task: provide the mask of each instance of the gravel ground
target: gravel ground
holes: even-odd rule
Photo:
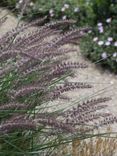
[[[108,102],[109,107],[106,109],[104,109],[104,112],[108,112],[112,113],[116,115],[117,113],[117,75],[115,75],[111,73],[96,66],[95,63],[92,63],[86,59],[81,55],[80,50],[78,46],[68,45],[66,45],[70,47],[73,46],[73,48],[77,49],[77,52],[72,54],[71,52],[70,56],[70,60],[73,61],[77,61],[88,64],[88,69],[76,70],[75,74],[76,76],[75,78],[71,79],[70,80],[70,81],[75,82],[81,81],[82,82],[89,82],[92,86],[93,84],[93,88],[89,89],[80,90],[68,92],[67,95],[72,98],[72,107],[74,103],[75,104],[76,101],[82,101],[91,97],[95,97],[94,98],[98,96],[104,97],[105,96],[112,97],[112,101]],[[6,11],[4,11],[0,10],[0,17],[2,17],[4,15],[8,14],[8,18],[4,25],[0,27],[0,36],[2,35],[9,30],[10,30],[16,26],[18,21],[17,20],[16,18],[12,16],[12,14]],[[115,131],[117,130],[116,126],[117,126],[115,123],[112,127],[114,130]],[[60,101],[59,101],[56,102],[59,103],[59,108],[61,103]],[[64,105],[62,104],[62,106],[66,106]],[[71,101],[70,104],[71,106]]]

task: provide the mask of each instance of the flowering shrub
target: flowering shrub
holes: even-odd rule
[[[83,3],[79,2],[76,0],[54,0],[56,1],[51,0],[45,1],[47,0],[30,0],[30,3],[28,3],[28,6],[26,10],[25,11],[24,17],[29,18],[31,18],[42,17],[46,15],[48,16],[48,20],[63,19],[63,20],[68,19],[74,19],[78,22],[75,23],[75,25],[83,25],[89,23],[93,17],[92,11],[90,6],[89,3]],[[15,10],[17,13],[20,12],[20,9],[23,3],[23,0],[17,0],[19,1],[13,0],[7,0],[7,3],[4,2],[4,0],[3,1],[1,4],[2,5],[7,6],[10,8],[15,8]]]
[[[117,8],[117,2],[113,7],[112,3],[110,6],[110,10],[109,12],[110,16],[108,16],[108,11],[106,15],[106,13],[105,11],[106,16],[102,18],[97,15],[97,21],[96,25],[93,26],[92,31],[90,31],[86,38],[82,41],[81,46],[81,50],[84,55],[89,58],[94,62],[108,68],[112,71],[116,73],[117,73],[117,28],[116,30],[117,21],[116,16],[117,18],[117,13],[115,9],[113,8]],[[98,12],[97,13],[98,15]],[[107,19],[106,17],[107,16]]]

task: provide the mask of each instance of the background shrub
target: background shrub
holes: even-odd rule
[[[86,57],[90,58],[93,62],[101,64],[104,67],[106,67],[112,71],[116,73],[117,73],[117,28],[116,30],[117,21],[116,16],[117,18],[117,2],[115,1],[104,1],[99,0],[92,2],[92,9],[95,15],[94,22],[94,24],[92,28],[92,32],[90,32],[86,38],[82,40],[81,44],[81,48],[82,52]]]
[[[87,23],[94,21],[92,20],[93,16],[92,9],[90,6],[90,3],[85,3],[85,0],[78,1],[76,0],[56,0],[55,1],[49,0],[48,1],[44,0],[34,0],[33,2],[32,0],[28,6],[28,8],[25,13],[26,18],[31,18],[42,17],[46,15],[48,16],[48,20],[63,19],[74,19],[77,21],[76,24],[78,26],[83,25],[87,25]],[[15,8],[15,11],[17,14],[19,10],[20,12],[20,5],[22,1],[10,0],[5,0],[7,1],[2,0],[0,4],[2,5],[0,6],[7,6],[10,8]]]

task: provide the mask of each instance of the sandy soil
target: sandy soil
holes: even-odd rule
[[[117,113],[117,76],[107,71],[102,70],[101,68],[97,68],[94,64],[84,58],[81,54],[78,46],[75,46],[73,47],[77,49],[77,52],[72,54],[70,54],[70,59],[73,61],[78,61],[83,63],[84,62],[88,64],[88,69],[86,69],[80,70],[82,69],[76,70],[76,77],[71,80],[70,78],[70,81],[78,82],[76,81],[87,82],[88,82],[93,85],[93,88],[91,89],[87,89],[74,91],[67,93],[72,99],[72,106],[76,104],[74,103],[77,101],[82,101],[91,97],[93,97],[102,96],[100,97],[107,96],[112,97],[112,101],[111,101],[108,103],[109,107],[103,111],[108,112],[110,112],[116,115]],[[9,30],[10,30],[16,26],[18,22],[18,20],[9,12],[5,10],[0,10],[0,17],[7,14],[8,18],[4,25],[3,24],[0,28],[0,36],[2,35]],[[117,130],[116,125],[117,124],[113,125],[114,130]],[[58,101],[59,105],[60,107],[60,101]],[[70,104],[71,106],[71,101]],[[70,48],[70,45],[69,46]]]
[[[0,9],[0,18],[5,17],[3,16],[7,17],[7,19],[5,23],[6,24],[3,24],[0,28],[0,36],[4,34],[13,28],[17,26],[18,20],[14,17],[10,11],[5,11],[7,10]]]

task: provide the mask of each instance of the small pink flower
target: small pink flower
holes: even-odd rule
[[[108,39],[107,40],[111,42],[112,40],[113,42],[113,38],[112,37],[108,37]]]
[[[107,53],[105,52],[104,51],[101,55],[102,58],[105,59],[107,58]]]
[[[99,32],[99,33],[103,33],[104,31],[103,27],[101,26],[98,28]]]

